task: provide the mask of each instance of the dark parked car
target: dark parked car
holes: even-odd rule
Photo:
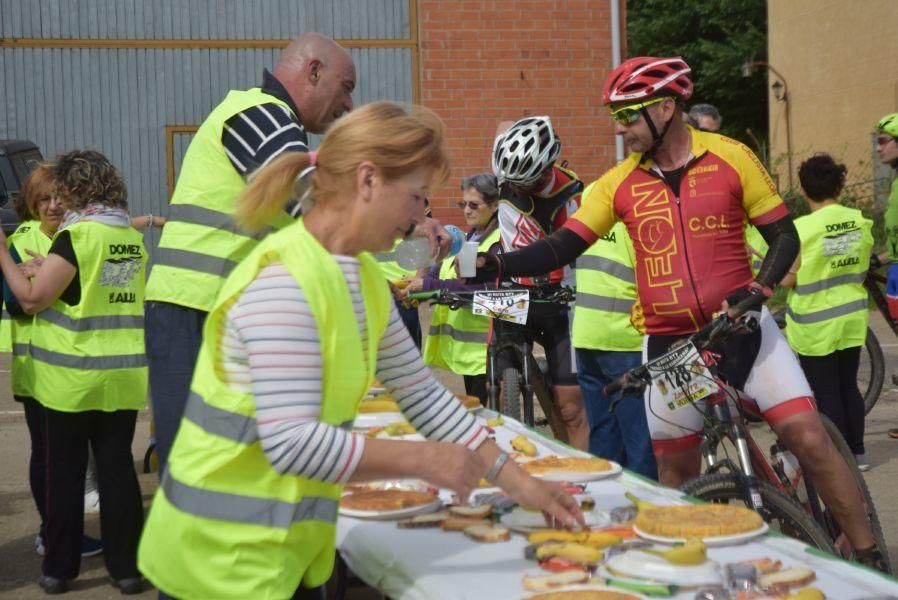
[[[3,230],[8,236],[18,227],[20,221],[13,208],[20,191],[22,183],[27,175],[43,158],[38,146],[31,141],[21,140],[0,140],[0,218]]]

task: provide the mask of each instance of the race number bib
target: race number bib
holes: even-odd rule
[[[671,349],[663,355],[645,364],[652,380],[653,392],[659,393],[664,403],[670,411],[674,411],[708,396],[717,389],[717,385],[711,373],[692,342]]]
[[[495,291],[491,290],[474,293],[472,311],[476,315],[486,316],[492,318],[496,318],[519,324],[526,324],[529,305],[529,291]]]

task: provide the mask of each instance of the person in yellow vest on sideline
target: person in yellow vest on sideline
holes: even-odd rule
[[[577,259],[575,269],[577,292],[572,328],[572,341],[576,354],[578,380],[582,390],[589,423],[589,453],[612,460],[646,477],[657,480],[657,468],[641,395],[623,398],[612,414],[609,410],[612,399],[605,395],[603,388],[625,372],[642,363],[643,334],[632,325],[630,315],[637,298],[634,268],[634,250],[625,225],[619,221],[612,229]],[[588,194],[594,182],[583,193]]]
[[[781,285],[788,288],[786,320],[787,341],[796,353],[813,391],[819,410],[835,423],[854,455],[861,470],[869,470],[864,447],[864,404],[857,382],[860,352],[865,343],[869,315],[868,294],[863,284],[868,269],[873,242],[871,221],[865,218],[859,210],[840,205],[836,200],[844,187],[846,167],[825,154],[818,154],[803,162],[799,169],[799,179],[811,213],[794,221],[801,240],[801,253]]]
[[[147,373],[144,349],[143,310],[146,255],[141,234],[130,226],[125,184],[116,168],[99,152],[84,149],[57,157],[54,169],[56,193],[67,212],[44,259],[32,281],[23,274],[6,247],[6,238],[0,233],[0,269],[25,313],[34,314],[29,351],[33,370],[32,391],[44,409],[47,463],[45,554],[39,584],[48,593],[63,593],[80,571],[84,508],[83,493],[89,443],[94,451],[102,508],[100,519],[105,562],[114,586],[127,594],[139,593],[142,586],[136,563],[137,545],[143,521],[143,507],[131,449],[138,410],[146,406]]]
[[[281,228],[294,221],[286,211],[277,215],[256,235],[238,228],[233,219],[235,200],[257,168],[285,152],[308,152],[307,132],[321,134],[331,122],[351,109],[357,74],[349,53],[330,38],[316,33],[306,33],[296,38],[282,52],[272,73],[265,69],[260,86],[245,90],[232,90],[202,124],[188,147],[169,209],[168,222],[162,232],[147,285],[146,334],[157,454],[161,475],[184,408],[199,347],[203,323],[228,273],[268,231]]]
[[[478,397],[485,406],[487,398],[487,378],[486,371],[487,345],[490,320],[485,317],[473,315],[469,309],[450,310],[448,306],[436,305],[433,310],[429,331],[425,343],[423,355],[425,363],[463,375],[466,393]],[[467,241],[478,243],[478,252],[500,252],[501,246],[497,217],[498,203],[498,182],[493,173],[481,173],[463,178],[461,185],[463,198],[458,204],[470,229],[465,237]],[[442,289],[457,291],[473,291],[485,289],[487,284],[470,284],[464,279],[458,277],[454,259],[447,259],[429,270],[424,276],[412,279],[405,292]]]
[[[41,521],[35,544],[36,554],[45,555],[46,491],[46,442],[43,406],[34,398],[33,383],[33,366],[28,352],[34,316],[24,312],[5,281],[3,287],[4,312],[0,325],[0,350],[12,353],[10,381],[14,400],[22,404],[31,443],[31,454],[29,462],[29,484]],[[7,247],[14,261],[20,264],[33,260],[32,256],[43,257],[47,255],[52,240],[62,221],[65,211],[56,194],[52,163],[40,163],[25,178],[15,209],[22,222],[7,240]],[[92,556],[103,552],[100,540],[84,535],[81,546],[81,557]],[[88,472],[85,484],[85,510],[91,498],[89,488],[94,490],[98,504],[97,486],[94,473]]]
[[[302,219],[265,239],[230,275],[207,320],[190,399],[163,479],[150,510],[139,553],[140,570],[160,589],[163,598],[323,598],[321,587],[333,571],[338,503],[344,483],[413,476],[455,491],[464,503],[483,478],[496,483],[518,502],[540,509],[569,527],[583,521],[576,501],[559,486],[530,477],[489,438],[486,429],[428,372],[397,313],[386,281],[370,252],[385,251],[414,224],[424,220],[424,197],[448,177],[448,159],[441,120],[429,109],[375,101],[336,122],[324,136],[317,154],[289,154],[278,158],[255,177],[240,200],[238,214],[248,229],[263,225],[295,191],[312,196],[311,206]],[[359,405],[375,376],[390,390],[406,417],[428,440],[410,441],[367,438],[351,429]]]

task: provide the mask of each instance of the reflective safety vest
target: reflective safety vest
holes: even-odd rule
[[[387,280],[394,282],[406,278],[410,278],[415,276],[416,270],[407,270],[400,266],[395,260],[395,251],[398,246],[403,240],[401,239],[395,243],[393,248],[389,252],[385,252],[373,254]]]
[[[225,122],[233,116],[251,107],[266,103],[274,103],[289,109],[285,103],[257,88],[244,91],[231,91],[202,124],[188,147],[170,206],[166,224],[162,231],[147,287],[147,300],[166,302],[207,312],[212,308],[215,299],[227,275],[267,233],[284,227],[294,221],[286,212],[282,213],[271,226],[252,234],[238,228],[233,219],[237,196],[247,185],[226,155],[221,139]]]
[[[368,336],[364,347],[345,278],[336,260],[308,233],[301,220],[264,240],[232,273],[207,320],[188,404],[162,482],[151,507],[138,554],[139,570],[165,593],[180,598],[291,598],[301,581],[306,588],[324,584],[331,574],[335,553],[335,525],[342,486],[275,471],[258,440],[254,396],[234,389],[220,379],[218,367],[221,337],[228,310],[265,265],[279,260],[301,286],[319,332],[322,356],[322,400],[319,422],[350,430],[360,401],[373,381],[379,342],[387,325],[392,297],[376,262],[366,253],[361,254],[361,291],[365,306]]]
[[[31,331],[34,318],[32,315],[20,315],[13,317],[4,309],[0,326],[0,352],[12,352],[11,377],[12,393],[17,396],[34,397],[33,389],[34,375],[29,353],[29,346],[31,339]],[[40,221],[30,220],[20,224],[7,241],[7,248],[14,247],[23,263],[32,258],[25,250],[30,250],[46,256],[51,245],[51,238],[40,230]]]
[[[859,210],[833,203],[794,221],[801,241],[801,261],[795,286],[788,292],[787,324],[786,331],[788,342],[797,353],[809,356],[824,356],[840,349],[862,346],[865,342],[869,314],[868,305],[868,294],[863,284],[869,265],[869,257],[873,242],[871,231],[872,222],[862,216]]]
[[[436,305],[433,310],[430,328],[425,343],[423,354],[424,362],[461,375],[478,375],[486,373],[486,361],[488,334],[490,322],[488,317],[474,315],[469,307],[453,310],[444,305]],[[439,274],[441,280],[457,279],[454,257],[443,261]],[[486,252],[495,244],[500,242],[500,232],[496,227],[492,232],[485,236],[478,246],[478,252]]]
[[[577,290],[572,329],[572,345],[576,348],[612,351],[641,351],[643,335],[633,327],[630,321],[630,312],[637,297],[634,268],[634,251],[625,224],[619,220],[608,233],[600,238],[582,255],[577,259],[575,271]]]
[[[748,252],[751,269],[754,276],[757,276],[764,259],[768,251],[769,247],[757,228],[753,225],[749,223],[745,227],[745,241]]]
[[[146,406],[148,384],[144,337],[144,297],[146,254],[141,234],[129,226],[115,226],[84,220],[67,227],[78,264],[77,275],[81,290],[78,304],[70,306],[60,299],[34,316],[29,353],[32,361],[34,377],[34,397],[44,406],[63,412],[138,410]]]

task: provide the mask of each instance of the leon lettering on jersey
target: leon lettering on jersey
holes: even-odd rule
[[[679,258],[672,208],[672,203],[667,186],[659,181],[633,184],[629,193],[634,199],[631,215],[627,220],[633,220],[627,226],[634,225],[638,234],[633,241],[639,258],[645,267],[636,273],[645,275],[646,280],[637,282],[639,287],[645,286],[653,289],[648,294],[640,295],[653,299],[650,303],[652,313],[659,315],[686,314],[697,327],[697,321],[690,308],[682,308],[677,292],[684,287],[684,280],[674,275],[673,261]]]

